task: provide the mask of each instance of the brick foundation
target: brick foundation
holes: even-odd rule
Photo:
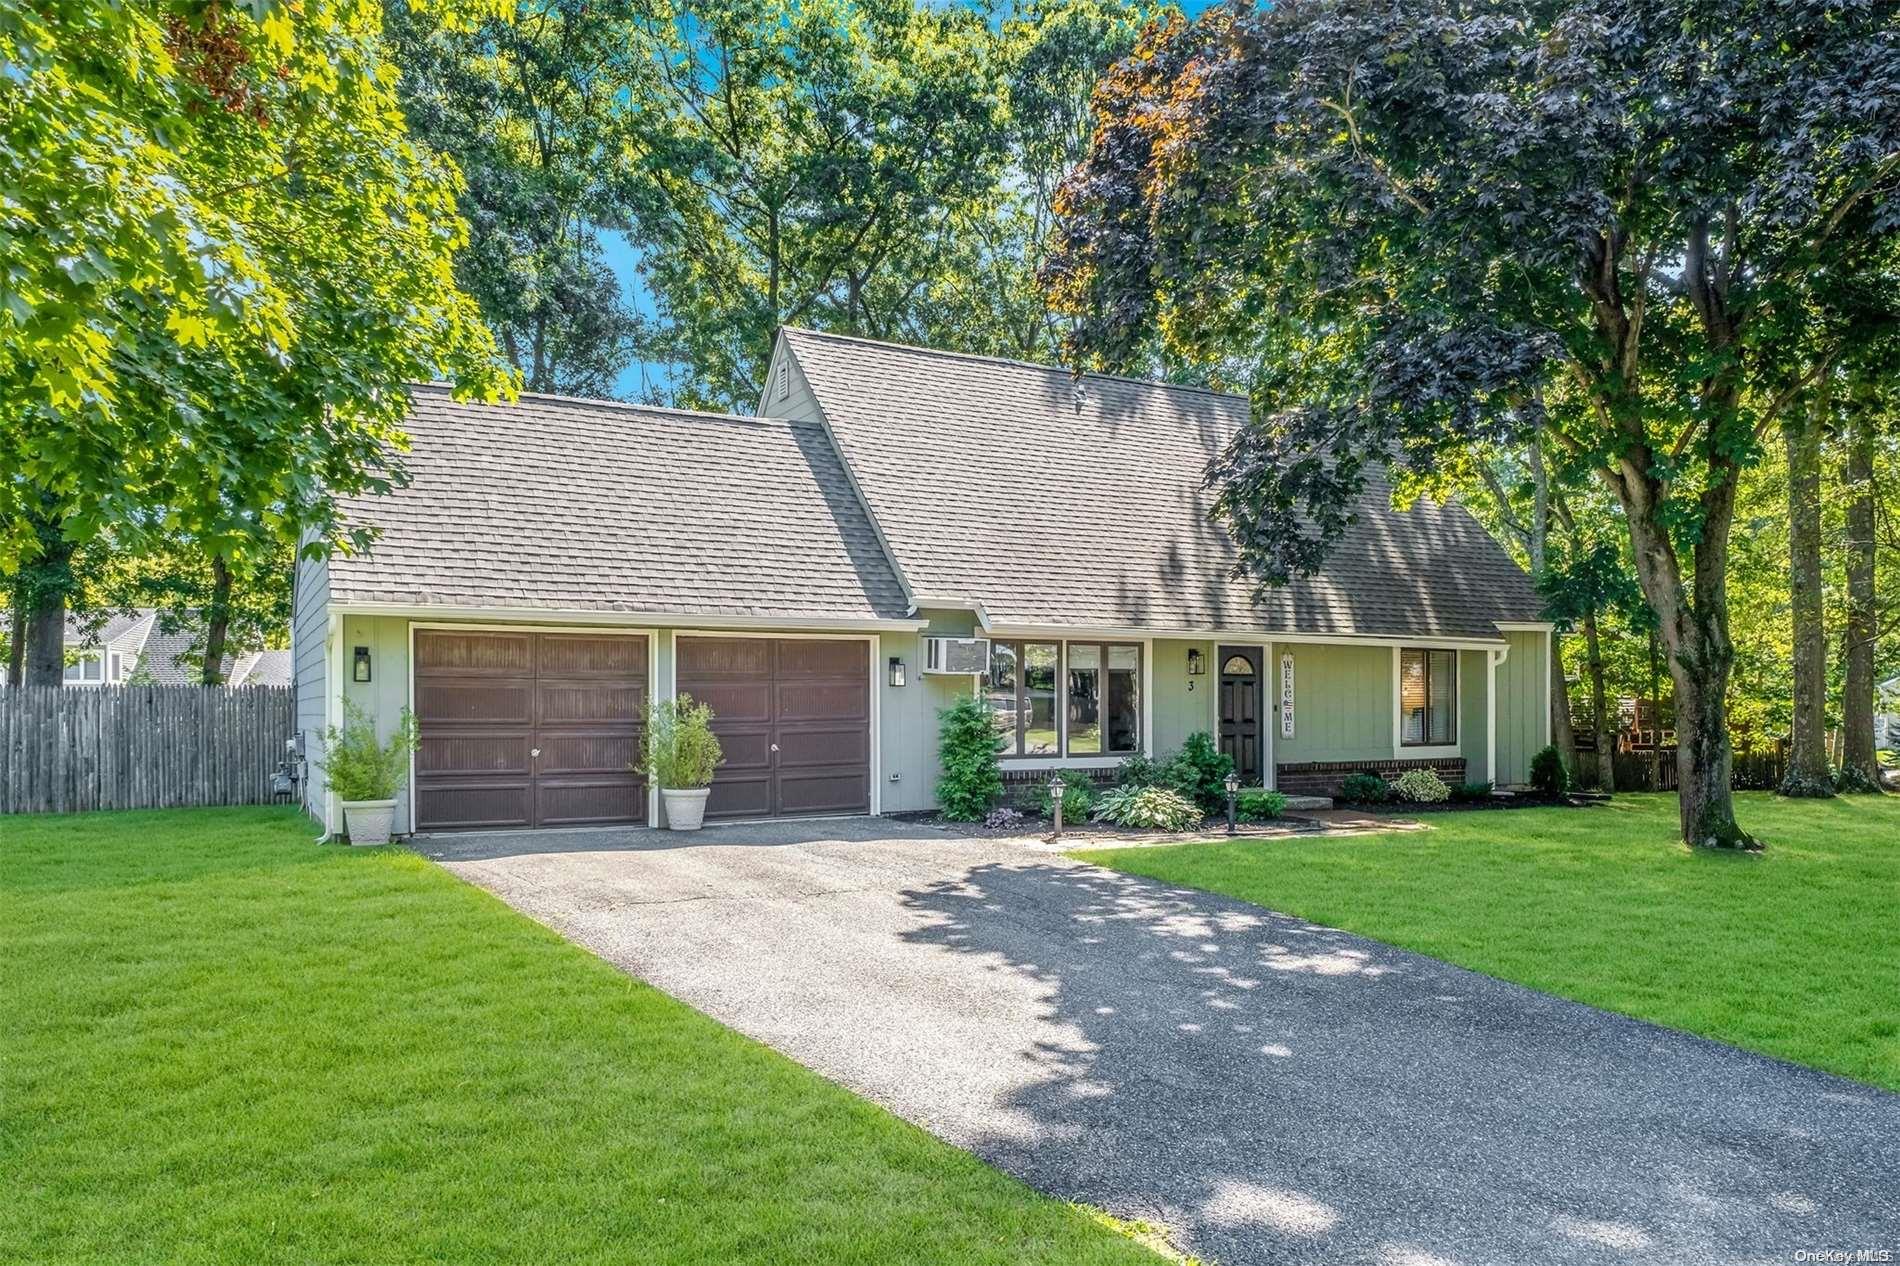
[[[1466,781],[1466,760],[1462,757],[1447,758],[1295,763],[1276,765],[1276,789],[1289,795],[1337,796],[1345,777],[1355,773],[1370,773],[1378,775],[1391,784],[1409,770],[1425,768],[1434,770],[1447,785],[1455,786]]]

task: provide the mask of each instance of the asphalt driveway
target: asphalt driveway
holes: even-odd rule
[[[882,819],[706,830],[699,838],[645,832],[437,838],[416,847],[619,966],[1051,1194],[1166,1225],[1179,1248],[1221,1263],[1271,1263],[1794,1262],[1797,1251],[1900,1250],[1900,1096],[1629,1020],[1232,900],[1078,865],[1031,841],[970,840]]]

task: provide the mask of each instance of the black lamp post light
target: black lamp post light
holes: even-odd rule
[[[1226,833],[1230,836],[1236,835],[1236,800],[1241,781],[1237,773],[1231,772],[1224,778],[1224,786],[1226,794]]]
[[[1061,836],[1063,828],[1063,792],[1065,784],[1059,771],[1051,774],[1048,786],[1051,799],[1053,828],[1052,838]]]

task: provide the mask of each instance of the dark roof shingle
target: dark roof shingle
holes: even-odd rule
[[[1234,577],[1236,552],[1224,528],[1210,521],[1203,471],[1249,413],[1244,397],[1096,374],[1076,381],[1063,369],[787,329],[783,333],[917,601],[950,598],[980,602],[996,624],[1498,639],[1497,622],[1539,621],[1542,607],[1526,575],[1463,508],[1422,501],[1406,511],[1393,510],[1387,485],[1372,482],[1358,506],[1358,516],[1316,577],[1275,589],[1255,604],[1250,581]]]
[[[410,485],[386,496],[352,499],[345,507],[350,520],[381,532],[368,553],[334,557],[329,565],[333,601],[348,603],[848,620],[901,619],[909,605],[822,426],[529,395],[512,404],[459,403],[440,387],[415,388],[408,429]]]

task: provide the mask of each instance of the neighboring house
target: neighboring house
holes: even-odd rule
[[[187,658],[198,635],[194,629],[164,632],[159,612],[151,607],[112,612],[101,625],[94,620],[68,615],[64,639],[75,660],[64,669],[64,685],[73,686],[137,684],[171,685],[200,683],[200,667]],[[233,686],[290,685],[292,676],[290,651],[263,650],[224,657],[226,684]]]
[[[1167,756],[1195,731],[1213,732],[1251,785],[1328,792],[1350,771],[1435,766],[1447,778],[1523,784],[1532,754],[1549,741],[1549,628],[1528,578],[1462,508],[1422,502],[1399,512],[1376,480],[1321,575],[1253,595],[1223,530],[1208,520],[1204,467],[1248,416],[1244,397],[787,329],[778,337],[758,418],[712,415],[534,395],[512,405],[459,404],[435,386],[415,390],[408,487],[347,506],[352,518],[381,532],[370,552],[299,564],[293,637],[300,727],[310,757],[350,700],[387,730],[412,705],[423,739],[398,814],[399,831],[639,823],[655,820],[658,795],[627,773],[644,702],[686,692],[711,704],[727,758],[714,781],[709,817],[874,813],[932,807],[939,708],[975,690],[988,702],[1004,735],[1007,777],[1040,780],[1053,768],[1110,771],[1133,752]],[[339,812],[313,763],[306,803],[335,830]]]

